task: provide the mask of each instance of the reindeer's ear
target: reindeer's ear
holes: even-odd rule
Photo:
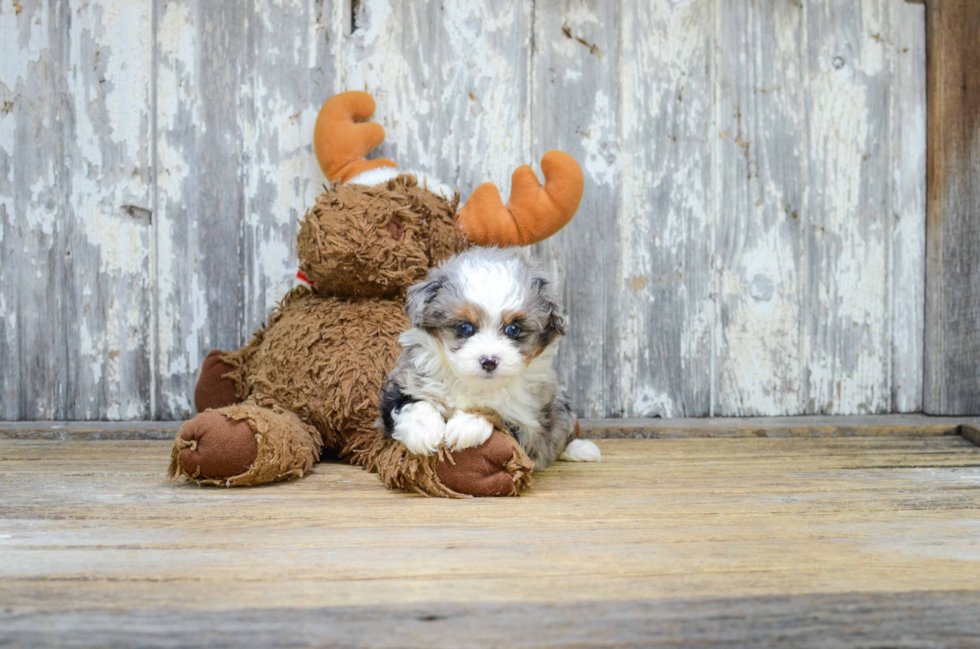
[[[520,167],[513,173],[510,199],[506,206],[502,203],[497,187],[487,182],[476,188],[459,213],[458,226],[470,242],[480,245],[523,246],[539,242],[553,235],[571,220],[580,204],[584,187],[584,178],[580,167],[572,157],[562,151],[548,151],[542,159],[541,165],[546,181],[542,188],[532,169],[526,165]]]
[[[412,326],[424,328],[429,324],[436,323],[438,319],[431,309],[433,303],[445,281],[443,277],[430,274],[430,278],[410,287],[407,292],[405,304],[405,312]],[[432,272],[436,273],[438,269]]]
[[[323,104],[317,117],[314,133],[314,147],[319,164],[325,176],[332,182],[346,182],[363,172],[380,167],[397,167],[395,163],[387,159],[365,160],[367,154],[384,141],[385,129],[379,124],[367,121],[375,111],[375,101],[367,92],[351,91],[333,96]]]

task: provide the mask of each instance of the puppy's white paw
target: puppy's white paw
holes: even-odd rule
[[[562,461],[579,462],[597,462],[601,461],[601,453],[597,445],[592,441],[580,439],[575,439],[570,442],[558,459]]]
[[[446,424],[441,415],[429,402],[417,401],[406,405],[396,412],[391,413],[394,420],[394,430],[392,437],[406,446],[411,453],[418,455],[430,455],[435,453],[444,439],[446,431]]]
[[[446,423],[445,437],[447,445],[451,450],[461,450],[481,445],[488,440],[493,431],[493,427],[485,418],[470,413],[458,412]]]

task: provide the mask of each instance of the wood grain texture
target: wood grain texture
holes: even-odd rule
[[[248,71],[242,90],[244,220],[244,264],[245,276],[243,340],[247,340],[287,291],[293,287],[297,264],[295,248],[299,220],[322,192],[325,180],[313,154],[311,133],[322,101],[336,92],[337,68],[336,42],[343,38],[343,30],[336,15],[335,3],[328,0],[285,1],[281,6],[251,5],[246,31],[247,53],[245,58]]]
[[[62,36],[63,7],[29,2],[19,16],[10,5],[0,5],[0,20],[3,28],[0,91],[0,224],[0,354],[0,404],[3,418],[64,418],[68,385],[65,323],[44,314],[63,312],[68,291],[60,257],[66,254],[67,172],[57,153],[62,149],[60,133],[65,107],[59,100],[65,84],[62,77],[67,49]]]
[[[581,160],[587,181],[582,207],[572,225],[538,248],[562,286],[565,300],[570,306],[572,330],[561,351],[560,368],[578,410],[588,416],[696,416],[709,414],[712,316],[710,247],[705,246],[712,220],[710,151],[704,145],[713,119],[710,72],[712,20],[711,1],[678,5],[668,2],[570,3],[535,5],[534,137],[540,152],[560,145]]]
[[[47,312],[64,324],[69,369],[67,407],[71,419],[128,419],[150,417],[151,358],[150,353],[152,287],[150,270],[152,205],[151,159],[152,125],[151,87],[152,31],[150,3],[113,0],[105,3],[69,2],[69,11],[66,125],[73,131],[66,134],[62,150],[70,185],[65,265],[60,268],[69,286],[64,318]]]
[[[246,83],[244,23],[237,4],[157,0],[154,8],[157,19],[157,59],[156,82],[157,112],[157,183],[155,239],[156,329],[155,334],[157,375],[155,414],[182,417],[192,413],[191,397],[196,374],[205,355],[212,348],[234,349],[242,344],[245,312],[243,274],[243,191],[241,179],[244,142],[239,114],[241,89]]]
[[[65,422],[43,421],[0,422],[0,438],[11,439],[73,440],[161,440],[172,441],[185,420],[173,421],[129,421],[125,422],[109,421],[94,422],[88,421]]]
[[[976,325],[980,317],[980,221],[977,217],[980,203],[980,49],[976,47],[980,34],[980,16],[974,3],[967,0],[931,0],[927,5],[928,79],[928,169],[924,402],[924,411],[932,413],[980,413],[980,332]]]
[[[703,647],[732,646],[773,647],[912,646],[924,648],[974,647],[980,640],[980,631],[975,614],[980,594],[968,591],[931,591],[906,593],[854,593],[708,599],[573,603],[569,604],[505,603],[458,604],[443,602],[412,605],[298,608],[266,608],[218,612],[96,612],[34,613],[0,612],[3,635],[14,646],[102,647],[106,646],[199,647],[213,648],[255,646],[321,647],[325,645],[352,647],[540,647],[545,646],[634,647],[668,646]]]
[[[375,97],[378,109],[373,119],[386,127],[386,140],[374,155],[393,159],[402,170],[420,172],[456,188],[465,196],[482,182],[494,182],[506,198],[509,194],[511,172],[521,164],[529,163],[529,93],[532,4],[529,0],[495,0],[487,2],[406,3],[395,0],[381,0],[374,2],[355,2],[354,31],[342,41],[337,54],[339,62],[337,90],[367,90]]]
[[[512,170],[554,148],[568,149],[583,165],[587,189],[576,221],[535,250],[555,276],[571,315],[558,366],[580,414],[593,417],[676,417],[913,412],[922,408],[924,319],[924,8],[890,0],[783,2],[582,0],[406,3],[389,0],[238,3],[101,0],[69,4],[7,3],[0,7],[0,367],[0,419],[178,419],[192,414],[190,397],[200,362],[209,350],[242,345],[289,286],[294,269],[296,221],[313,202],[323,182],[309,144],[318,105],[336,91],[366,89],[375,95],[388,138],[379,153],[459,189],[464,198],[482,181],[495,182],[506,197]],[[970,352],[955,345],[933,355],[936,386],[948,380],[939,369],[957,358],[959,378],[977,369]],[[936,306],[931,331],[951,330],[973,314]],[[941,225],[946,241],[967,240],[973,233]],[[950,249],[941,259],[968,259],[969,253]]]
[[[717,303],[714,414],[724,416],[807,413],[806,361],[803,356],[805,331],[802,293],[806,259],[804,235],[809,213],[806,206],[808,157],[807,136],[809,94],[806,87],[806,8],[798,2],[746,2],[734,0],[719,3],[717,75],[717,131],[709,134],[717,155],[715,190],[719,196],[716,227]]]
[[[891,37],[888,43],[891,53],[892,90],[891,94],[891,206],[893,217],[889,273],[891,282],[891,406],[893,412],[922,411],[923,401],[925,293],[925,271],[926,152],[924,139],[926,135],[926,81],[924,73],[926,50],[923,6],[907,3],[891,3]]]
[[[885,412],[891,410],[890,368],[885,359],[890,358],[888,260],[892,218],[888,197],[888,173],[874,173],[874,166],[889,158],[889,116],[888,47],[882,34],[889,31],[888,3],[830,1],[807,5],[807,72],[810,97],[808,144],[810,150],[808,172],[809,203],[806,230],[807,269],[804,298],[806,335],[805,344],[809,411],[828,414]]]
[[[536,162],[548,149],[563,149],[580,161],[586,179],[582,202],[573,224],[536,247],[535,255],[545,263],[566,305],[576,305],[569,315],[570,332],[562,344],[558,371],[570,389],[570,397],[585,417],[624,412],[618,396],[625,396],[624,383],[635,383],[635,350],[625,352],[621,326],[626,312],[635,311],[636,293],[629,291],[624,274],[620,226],[624,217],[645,223],[649,215],[624,212],[622,156],[630,153],[623,148],[619,67],[621,60],[621,11],[617,1],[535,3],[531,86],[532,90],[531,157]]]
[[[193,413],[191,397],[202,360],[211,348],[234,349],[244,344],[292,284],[296,266],[295,241],[297,222],[321,190],[323,179],[312,153],[312,129],[320,103],[335,92],[332,42],[340,37],[331,2],[290,2],[282,6],[157,0],[158,218],[156,224],[156,383],[154,415],[159,418],[187,417]]]
[[[80,2],[8,4],[2,7],[4,62],[0,88],[3,126],[0,141],[3,255],[0,259],[0,367],[0,415],[6,418],[137,419],[150,415],[150,315],[151,100],[150,95],[152,23],[147,5],[110,0],[96,4]]]
[[[719,72],[720,195],[736,198],[719,210],[719,305],[716,414],[906,412],[921,409],[924,182],[924,99],[922,9],[897,3],[820,3],[721,3]],[[872,171],[883,159],[892,161],[890,174]]]
[[[980,446],[980,426],[974,423],[962,425],[959,429],[960,436],[976,446]]]
[[[630,143],[625,174],[623,228],[620,233],[622,262],[619,288],[622,314],[614,332],[619,337],[625,384],[618,398],[623,406],[610,414],[671,417],[711,415],[711,390],[713,298],[712,230],[717,197],[711,190],[713,170],[709,143],[713,129],[712,75],[714,14],[713,3],[702,0],[686,3],[636,1],[624,3],[622,21],[629,28],[623,35],[621,64],[623,139]]]
[[[621,624],[604,628],[609,644],[657,610],[655,626],[681,644],[687,634],[716,633],[723,601],[729,629],[756,628],[766,616],[783,617],[792,633],[841,632],[876,626],[880,642],[901,625],[901,617],[932,612],[947,622],[947,633],[965,633],[963,607],[973,610],[980,556],[976,546],[980,449],[955,435],[881,438],[601,440],[602,464],[558,464],[539,474],[526,498],[448,501],[386,491],[373,475],[343,464],[319,464],[306,479],[264,490],[215,490],[167,483],[163,471],[170,446],[165,442],[0,441],[0,639],[27,643],[104,641],[123,628],[148,634],[147,642],[175,639],[220,645],[222,634],[250,629],[242,644],[278,632],[285,643],[327,639],[312,618],[337,616],[337,632],[424,634],[416,625],[395,623],[411,611],[427,611],[432,630],[465,629],[476,644],[493,637],[518,609],[569,618],[577,611],[579,633],[601,626],[605,611],[620,610]],[[526,613],[522,619],[548,629],[546,620]]]

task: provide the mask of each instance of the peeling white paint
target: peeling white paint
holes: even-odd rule
[[[27,223],[33,228],[39,229],[43,233],[49,236],[53,234],[58,213],[55,192],[56,188],[53,168],[49,163],[46,168],[46,173],[44,177],[38,177],[30,187],[31,194],[30,199],[31,208],[25,214]],[[14,205],[11,199],[8,214],[14,214]]]
[[[125,276],[141,273],[148,256],[143,225],[121,212],[122,204],[149,207],[149,190],[143,172],[148,162],[148,145],[150,69],[149,4],[119,1],[71,6],[74,21],[71,45],[72,73],[68,75],[68,89],[74,99],[77,157],[73,162],[72,186],[74,207],[84,228],[86,240],[100,249],[100,271]],[[107,146],[119,146],[107,161]],[[96,99],[104,91],[104,99]]]
[[[676,410],[674,398],[666,392],[658,391],[648,385],[639,389],[635,395],[634,400],[629,409],[632,417],[656,417],[671,418],[679,415]]]
[[[158,375],[164,403],[157,403],[157,408],[174,416],[190,412],[185,394],[190,394],[193,386],[192,377],[203,359],[200,347],[198,331],[206,325],[208,312],[206,295],[197,279],[196,249],[188,249],[184,243],[175,245],[178,222],[191,231],[195,225],[187,222],[196,217],[188,212],[185,193],[186,184],[193,174],[179,131],[183,119],[193,124],[197,135],[206,129],[200,106],[201,96],[196,61],[200,45],[190,3],[169,2],[162,5],[157,33],[159,53],[156,85],[157,99],[157,174],[154,255],[157,306],[155,340],[157,364],[153,369]]]
[[[363,3],[359,28],[344,42],[339,54],[342,60],[337,91],[368,88],[379,105],[374,119],[386,127],[384,153],[403,167],[419,169],[459,188],[465,197],[477,184],[487,181],[496,183],[506,197],[512,172],[519,164],[536,162],[525,158],[526,96],[522,81],[526,74],[525,37],[519,36],[530,21],[530,5],[495,7],[464,1],[448,2],[422,12],[389,2]],[[420,22],[438,16],[441,39],[422,39]],[[429,66],[429,59],[442,64]]]
[[[0,12],[0,51],[0,85],[11,91],[20,83],[26,81],[34,65],[41,62],[49,46],[48,34],[49,30],[47,7],[41,4],[25,3],[26,8],[19,13],[8,3]]]
[[[592,113],[592,120],[588,129],[588,134],[584,136],[583,141],[587,157],[583,162],[584,171],[597,184],[603,184],[613,186],[619,176],[619,145],[617,141],[610,142],[604,138],[616,132],[615,116],[611,99],[607,93],[601,91],[596,93]]]
[[[245,314],[223,341],[245,336],[292,284],[296,221],[315,200],[323,180],[309,144],[320,103],[336,91],[365,88],[374,94],[387,137],[381,153],[469,193],[479,182],[494,181],[506,197],[513,169],[552,148],[567,148],[581,161],[587,191],[578,219],[540,249],[567,298],[574,335],[562,345],[562,367],[585,415],[666,416],[730,414],[858,413],[921,407],[925,130],[923,8],[881,0],[721,5],[710,0],[627,0],[613,7],[596,3],[491,5],[465,0],[409,8],[393,0],[363,1],[353,35],[345,3],[274,2],[241,9],[241,29],[222,25],[240,73],[228,88],[207,87],[205,14],[217,8],[180,0],[158,3],[157,34],[152,33],[150,1],[80,0],[67,6],[72,22],[61,43],[49,43],[57,7],[24,1],[22,14],[0,8],[0,106],[13,101],[12,111],[0,113],[0,162],[13,155],[24,124],[47,133],[69,132],[64,158],[6,165],[0,186],[0,254],[14,254],[20,277],[73,290],[77,337],[57,343],[70,350],[74,375],[54,372],[46,392],[77,396],[76,416],[145,417],[140,370],[152,337],[159,402],[154,414],[180,417],[192,410],[189,396],[201,361],[214,341],[215,296],[209,297],[207,214],[193,213],[194,191],[210,192],[202,147],[210,124],[229,124],[241,168],[230,196],[241,204],[238,231],[222,233],[240,243],[221,286],[241,287]],[[5,284],[10,261],[4,258],[0,291],[1,353],[15,355],[20,318],[14,306],[31,293]],[[53,105],[40,75],[53,61],[55,45],[64,48],[63,108],[21,118],[22,112]],[[59,406],[41,400],[26,416],[56,416]],[[150,148],[153,117],[157,123],[155,189]],[[153,209],[149,222],[132,217],[122,206]],[[158,46],[157,76],[151,79],[152,43]],[[224,100],[230,112],[215,120],[213,107]],[[3,392],[0,416],[15,406]]]
[[[925,54],[924,6],[907,3],[891,5],[892,66],[894,90],[891,95],[892,192],[891,196],[894,228],[889,269],[892,285],[891,313],[891,389],[894,409],[905,412],[922,409],[925,303],[924,268],[925,239],[926,115]]]
[[[863,173],[863,166],[878,144],[871,134],[871,120],[883,116],[872,95],[877,82],[856,71],[870,59],[872,69],[877,46],[863,46],[860,58],[850,61],[839,58],[835,66],[832,48],[819,48],[827,55],[820,60],[822,70],[810,81],[811,93],[810,141],[812,178],[816,179],[811,235],[818,248],[814,252],[811,282],[817,283],[817,301],[809,306],[825,315],[808,338],[809,401],[816,411],[830,413],[876,413],[890,410],[888,347],[885,340],[889,289],[885,227],[890,223],[890,216],[877,200],[876,178]],[[836,333],[829,337],[822,331],[827,326]]]
[[[176,116],[180,108],[185,107],[191,110],[192,122],[200,128],[206,127],[201,118],[198,105],[195,101],[198,83],[194,62],[197,54],[194,25],[189,4],[168,1],[163,6],[157,32],[157,38],[160,60],[156,85],[159,126],[163,129],[174,128]]]

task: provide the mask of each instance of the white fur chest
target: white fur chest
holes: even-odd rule
[[[466,411],[476,408],[482,408],[494,411],[506,422],[518,424],[532,432],[537,432],[541,427],[539,420],[542,405],[535,395],[540,393],[540,386],[527,385],[526,381],[521,378],[513,379],[507,386],[498,389],[475,392],[465,389],[452,389],[446,396],[444,417],[450,417],[457,411]]]
[[[555,396],[557,377],[552,365],[558,345],[552,345],[530,363],[521,374],[503,383],[487,381],[469,381],[458,378],[454,373],[439,344],[426,334],[414,329],[403,334],[399,340],[403,347],[414,347],[413,361],[418,372],[411,383],[412,396],[431,402],[447,420],[457,412],[480,408],[492,410],[507,422],[517,424],[536,434],[541,429],[540,417],[543,407]]]

